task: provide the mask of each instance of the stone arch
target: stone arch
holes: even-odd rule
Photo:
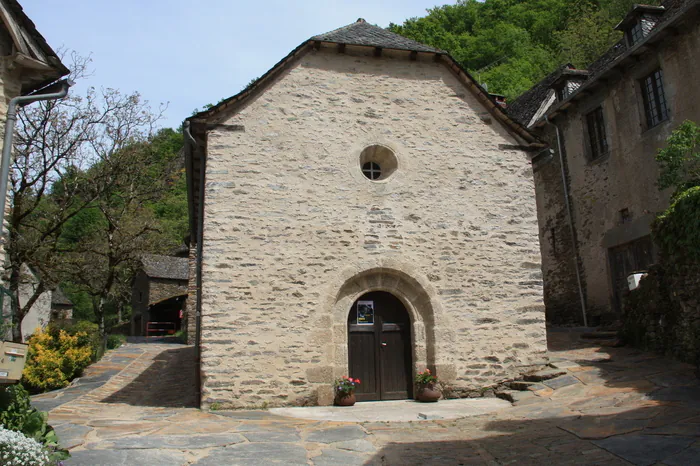
[[[443,317],[435,289],[409,266],[397,263],[369,263],[358,264],[341,273],[339,282],[330,296],[328,307],[331,311],[333,353],[331,363],[335,378],[348,373],[348,341],[347,324],[348,314],[354,302],[363,294],[373,291],[386,291],[397,297],[404,305],[409,315],[411,323],[411,336],[413,371],[427,367],[435,367],[438,358],[436,340],[436,326]]]

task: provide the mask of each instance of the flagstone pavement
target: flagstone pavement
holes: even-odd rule
[[[282,417],[263,410],[243,411],[200,411],[194,408],[193,347],[160,343],[132,343],[111,351],[86,371],[85,376],[66,389],[33,397],[33,404],[49,413],[49,419],[72,456],[66,465],[209,465],[268,464],[307,465],[482,465],[581,465],[700,465],[700,382],[695,375],[695,367],[632,349],[586,346],[573,331],[549,331],[551,362],[563,375],[512,394],[514,405],[490,413],[458,419],[434,419],[409,422],[335,422]]]

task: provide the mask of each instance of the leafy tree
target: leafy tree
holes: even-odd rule
[[[660,169],[660,175],[658,181],[659,189],[675,188],[677,194],[681,193],[691,187],[700,185],[700,126],[694,122],[686,120],[668,137],[666,147],[657,151],[656,160]]]
[[[584,68],[601,55],[621,37],[621,33],[612,28],[629,10],[635,0],[486,0],[482,2],[475,0],[458,0],[456,4],[431,8],[425,17],[408,19],[402,25],[390,24],[389,30],[447,51],[481,83],[488,86],[489,91],[506,95],[510,99],[517,97],[562,63],[573,62],[577,67]]]
[[[14,158],[10,174],[11,208],[7,217],[8,233],[6,272],[13,301],[19,304],[12,317],[12,339],[17,341],[21,340],[21,323],[40,295],[56,286],[65,276],[63,265],[67,237],[78,243],[103,220],[99,216],[98,201],[113,192],[119,176],[113,171],[94,168],[140,142],[147,140],[158,117],[137,94],[123,94],[116,90],[90,88],[84,97],[73,94],[61,101],[46,101],[23,107],[18,113],[18,129],[14,147]],[[31,295],[26,301],[20,302],[19,288],[23,282],[21,271],[24,264],[30,265],[40,273]],[[88,75],[89,58],[72,55],[73,80],[78,80]]]

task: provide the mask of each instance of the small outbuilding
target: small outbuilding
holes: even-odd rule
[[[144,254],[141,259],[141,268],[134,277],[132,285],[132,310],[131,335],[145,336],[164,334],[171,334],[181,329],[187,293],[188,279],[188,259],[184,257]]]

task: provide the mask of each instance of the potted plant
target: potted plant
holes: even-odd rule
[[[352,406],[355,404],[356,400],[354,393],[356,387],[360,385],[360,380],[351,378],[352,377],[344,376],[341,378],[336,380],[334,384],[334,389],[335,395],[334,404],[337,406]]]
[[[417,389],[417,400],[423,402],[437,402],[441,395],[441,393],[438,387],[438,380],[436,376],[432,374],[429,369],[425,369],[425,371],[419,372],[416,376],[415,381]]]

